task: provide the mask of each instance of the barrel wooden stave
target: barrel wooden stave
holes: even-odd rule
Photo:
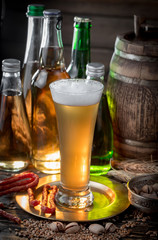
[[[110,65],[110,69],[107,86],[107,96],[110,113],[111,116],[114,134],[114,151],[126,157],[130,157],[131,158],[147,156],[151,157],[158,158],[158,51],[157,54],[157,58],[146,55],[139,56],[143,48],[143,55],[144,51],[143,46],[138,48],[136,44],[135,52],[138,54],[133,56],[134,52],[132,47],[131,51],[131,45],[134,46],[134,44],[121,37],[116,38],[115,51],[112,57]]]

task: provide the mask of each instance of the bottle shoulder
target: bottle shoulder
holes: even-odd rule
[[[75,61],[71,61],[71,62],[67,69],[66,70],[72,79],[73,78],[85,78],[86,76],[86,65],[89,61],[90,60],[84,61],[82,61],[81,58],[78,62],[77,60]]]
[[[50,83],[54,81],[62,79],[66,79],[70,78],[69,74],[67,73],[65,69],[59,68],[59,67],[55,69],[52,69],[44,67],[44,68],[39,69],[35,74],[36,74],[35,78],[32,83],[33,87],[36,87],[41,89],[46,87],[48,88]]]
[[[70,63],[70,64],[67,69],[66,72],[67,70],[67,72],[71,78],[77,78],[78,76],[78,68],[76,64]]]

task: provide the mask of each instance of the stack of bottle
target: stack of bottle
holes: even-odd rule
[[[67,70],[65,66],[61,27],[62,25],[62,15],[60,10],[56,9],[52,9],[44,10],[44,5],[38,4],[33,4],[28,6],[27,12],[28,22],[27,39],[23,65],[20,78],[20,63],[16,60],[11,59],[3,61],[3,74],[1,86],[0,129],[1,148],[0,154],[0,158],[5,160],[0,161],[0,168],[10,171],[18,171],[27,167],[30,159],[35,167],[40,171],[46,173],[60,173],[60,154],[56,115],[54,105],[49,88],[49,84],[54,81],[62,79],[70,78],[85,78],[100,81],[105,85],[104,74],[104,65],[99,63],[91,63],[90,31],[92,26],[90,18],[82,17],[74,17],[74,28],[71,57],[70,63]],[[104,90],[100,104],[97,118],[92,151],[91,174],[99,175],[105,174],[109,171],[110,167],[109,161],[112,156],[112,129],[105,91]],[[20,161],[18,165],[12,156],[19,156],[23,164],[20,167]],[[15,121],[19,116],[19,122]],[[4,134],[7,128],[7,134]],[[9,148],[9,156],[7,154]],[[23,135],[21,132],[23,128]]]

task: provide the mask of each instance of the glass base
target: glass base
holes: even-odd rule
[[[88,187],[86,191],[81,191],[83,192],[77,191],[72,191],[64,189],[62,186],[59,186],[59,190],[56,195],[55,199],[57,204],[64,207],[76,209],[80,209],[88,207],[92,205],[93,203],[94,198],[92,193]]]
[[[110,170],[111,168],[110,159],[111,159],[113,155],[113,151],[109,151],[106,155],[98,156],[92,156],[90,170],[90,175],[98,176],[107,174]]]
[[[60,161],[59,159],[54,161],[55,160],[41,160],[32,158],[31,161],[32,159],[32,164],[33,164],[35,168],[41,172],[48,174],[56,174],[60,173]]]
[[[10,172],[18,172],[22,170],[26,169],[29,163],[29,161],[27,160],[22,160],[24,161],[21,160],[17,161],[14,159],[15,160],[7,161],[0,160],[0,170]]]
[[[110,163],[103,166],[99,166],[93,165],[90,166],[90,175],[97,176],[99,176],[107,174],[111,169],[111,167]]]

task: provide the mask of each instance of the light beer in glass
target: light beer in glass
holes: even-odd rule
[[[56,111],[59,135],[59,140],[61,159],[61,184],[58,192],[56,196],[56,201],[61,205],[62,205],[74,208],[81,208],[86,207],[92,204],[93,200],[93,196],[90,190],[88,185],[89,181],[89,177],[91,156],[91,152],[94,130],[98,108],[99,103],[100,99],[103,89],[103,84],[99,82],[83,79],[69,79],[65,80],[62,80],[51,83],[50,87]]]

